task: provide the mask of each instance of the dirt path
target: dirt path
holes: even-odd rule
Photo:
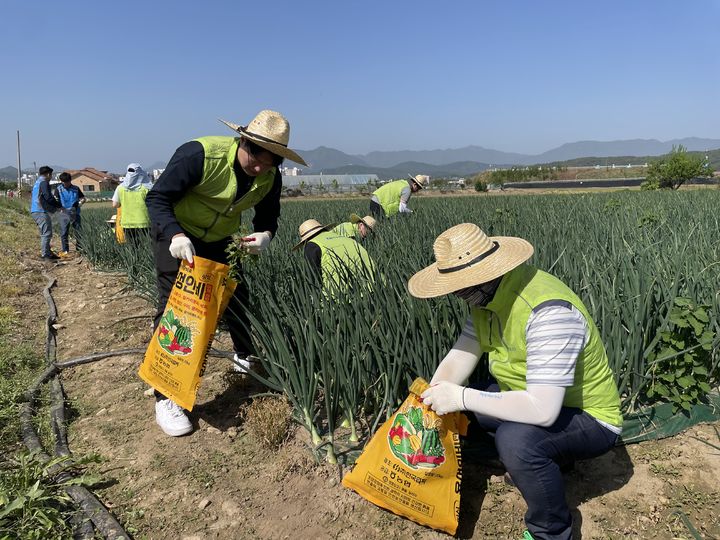
[[[227,360],[211,359],[192,419],[197,429],[190,437],[167,438],[154,423],[153,399],[144,393],[148,387],[137,377],[140,355],[114,358],[64,371],[61,377],[71,404],[70,447],[75,454],[97,453],[106,460],[97,469],[107,481],[97,493],[135,538],[200,540],[213,538],[266,539],[299,538],[374,539],[400,538],[431,539],[448,537],[378,509],[339,485],[339,469],[315,462],[300,429],[279,452],[263,451],[243,430],[239,410],[250,394],[263,389],[234,379]],[[720,537],[720,453],[693,437],[720,444],[714,425],[703,425],[677,437],[619,448],[598,459],[581,463],[566,477],[568,498],[574,510],[576,537],[586,539],[631,538],[693,538],[673,511],[680,507],[705,538]],[[151,334],[149,317],[119,321],[124,318],[153,313],[150,305],[125,290],[125,278],[92,272],[80,259],[55,266],[49,272],[58,279],[53,294],[59,310],[58,355],[61,360],[101,351],[145,346]],[[502,470],[489,464],[473,463],[468,455],[464,471],[460,538],[516,539],[522,536],[525,505],[517,490],[502,482]],[[228,350],[228,336],[220,336],[215,346]]]

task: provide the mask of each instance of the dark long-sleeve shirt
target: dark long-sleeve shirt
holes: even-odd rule
[[[49,213],[53,213],[62,207],[61,203],[53,196],[52,189],[50,186],[49,181],[46,180],[39,183],[37,194],[37,201],[39,205],[32,204],[31,209],[32,213],[40,211]]]
[[[163,237],[170,238],[176,234],[185,232],[176,219],[173,208],[175,203],[182,199],[192,188],[200,183],[202,179],[204,160],[204,148],[199,141],[191,141],[184,144],[177,149],[161,176],[147,195],[145,202],[153,225],[157,227]],[[254,207],[253,227],[255,231],[270,231],[274,237],[278,227],[278,219],[280,215],[280,197],[282,186],[282,176],[277,169],[271,191]],[[237,180],[237,189],[236,200],[242,198],[251,188],[254,178],[246,174],[236,159],[234,163],[234,170]]]
[[[314,272],[319,276],[320,276],[322,272],[321,267],[322,251],[320,247],[313,242],[309,241],[305,243],[304,250],[304,255],[306,259],[310,264]]]

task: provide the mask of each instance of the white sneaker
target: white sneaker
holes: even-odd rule
[[[240,357],[236,352],[234,355],[233,367],[235,371],[241,374],[247,374],[251,369],[251,364],[247,357]]]
[[[193,427],[190,421],[181,407],[169,399],[164,399],[156,402],[155,406],[156,416],[156,422],[167,435],[172,436],[181,436],[191,432]]]

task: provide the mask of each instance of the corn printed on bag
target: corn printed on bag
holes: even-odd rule
[[[139,370],[139,376],[151,386],[187,410],[192,410],[206,363],[206,356],[215,333],[218,319],[226,308],[237,284],[228,276],[229,266],[199,257],[194,257],[193,268],[183,259],[163,315],[153,335]]]
[[[342,480],[344,486],[354,490],[364,498],[377,505],[421,524],[450,533],[455,534],[458,524],[461,477],[461,461],[459,435],[466,435],[468,418],[460,412],[439,416],[420,401],[420,395],[430,385],[421,378],[417,378],[410,387],[410,394],[403,404],[391,418],[383,424],[369,442],[353,468]]]

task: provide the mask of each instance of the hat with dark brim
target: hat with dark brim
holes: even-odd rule
[[[409,174],[408,175],[409,179],[413,181],[419,188],[420,189],[424,189],[424,184],[414,176]]]
[[[288,148],[290,129],[289,123],[285,117],[278,112],[269,110],[261,110],[246,127],[220,119],[220,121],[243,137],[274,154],[289,159],[294,162],[307,166],[303,158],[294,151]]]
[[[321,232],[328,231],[335,227],[337,224],[335,223],[324,225],[314,219],[308,219],[301,224],[298,229],[298,232],[300,236],[300,242],[293,247],[292,251],[296,250],[309,240]]]
[[[414,274],[408,282],[408,288],[411,295],[418,298],[431,298],[451,293],[461,289],[489,282],[505,274],[529,259],[534,251],[533,246],[524,239],[515,237],[487,237],[476,224],[464,223],[450,228],[439,235],[433,245],[436,262]]]

